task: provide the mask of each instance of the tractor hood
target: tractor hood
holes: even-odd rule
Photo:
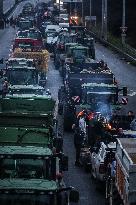
[[[10,127],[6,126],[4,127],[0,127],[0,144],[11,145],[25,145],[42,146],[46,147],[51,144],[52,137],[50,135],[49,129],[29,128],[24,128]]]
[[[50,97],[52,96],[47,95],[43,95],[39,96],[35,95],[17,95],[13,96],[10,96],[3,99],[0,99],[0,115],[4,113],[17,113],[15,114],[19,113],[32,114],[32,112],[35,116],[37,113],[37,115],[41,114],[40,115],[46,114],[53,113],[55,105],[55,101]]]
[[[6,191],[7,196],[11,192],[22,194],[20,193],[24,194],[37,193],[42,191],[43,192],[55,191],[57,190],[57,186],[56,182],[51,180],[35,179],[30,179],[26,180],[20,179],[4,179],[0,180],[0,191]]]

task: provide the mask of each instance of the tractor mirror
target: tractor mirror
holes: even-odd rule
[[[89,149],[92,151],[90,152],[98,153],[98,147],[93,147]]]
[[[63,114],[63,103],[59,103],[58,106],[58,114],[61,115]]]
[[[127,87],[123,87],[123,96],[127,96]]]
[[[54,147],[56,148],[56,152],[59,153],[62,151],[63,147],[63,138],[61,137],[55,137],[53,143]]]
[[[69,201],[74,203],[78,203],[79,199],[79,192],[75,190],[71,190],[69,194]]]
[[[62,171],[68,171],[68,156],[62,156],[61,162],[62,166]]]
[[[126,105],[128,102],[128,98],[124,97],[122,97],[121,102],[122,105]]]

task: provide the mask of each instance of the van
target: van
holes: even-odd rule
[[[59,32],[60,30],[60,26],[58,25],[47,25],[46,30],[45,28],[45,33],[50,32]]]

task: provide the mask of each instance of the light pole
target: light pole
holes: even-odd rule
[[[91,27],[91,22],[92,10],[92,0],[90,0],[90,25]]]
[[[59,13],[60,11],[60,0],[59,1]]]
[[[83,1],[85,0],[82,0],[82,22],[84,26],[84,5]]]
[[[127,29],[126,24],[126,0],[123,0],[123,4],[122,17],[122,28],[121,26],[122,33],[121,34],[122,44],[125,44],[126,32]]]
[[[107,0],[102,0],[102,21],[101,36],[102,38],[107,41]]]
[[[3,0],[0,0],[0,19],[3,19]]]

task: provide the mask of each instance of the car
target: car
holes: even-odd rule
[[[58,25],[47,25],[46,30],[45,28],[45,33],[50,32],[59,32],[60,30],[60,26]]]

